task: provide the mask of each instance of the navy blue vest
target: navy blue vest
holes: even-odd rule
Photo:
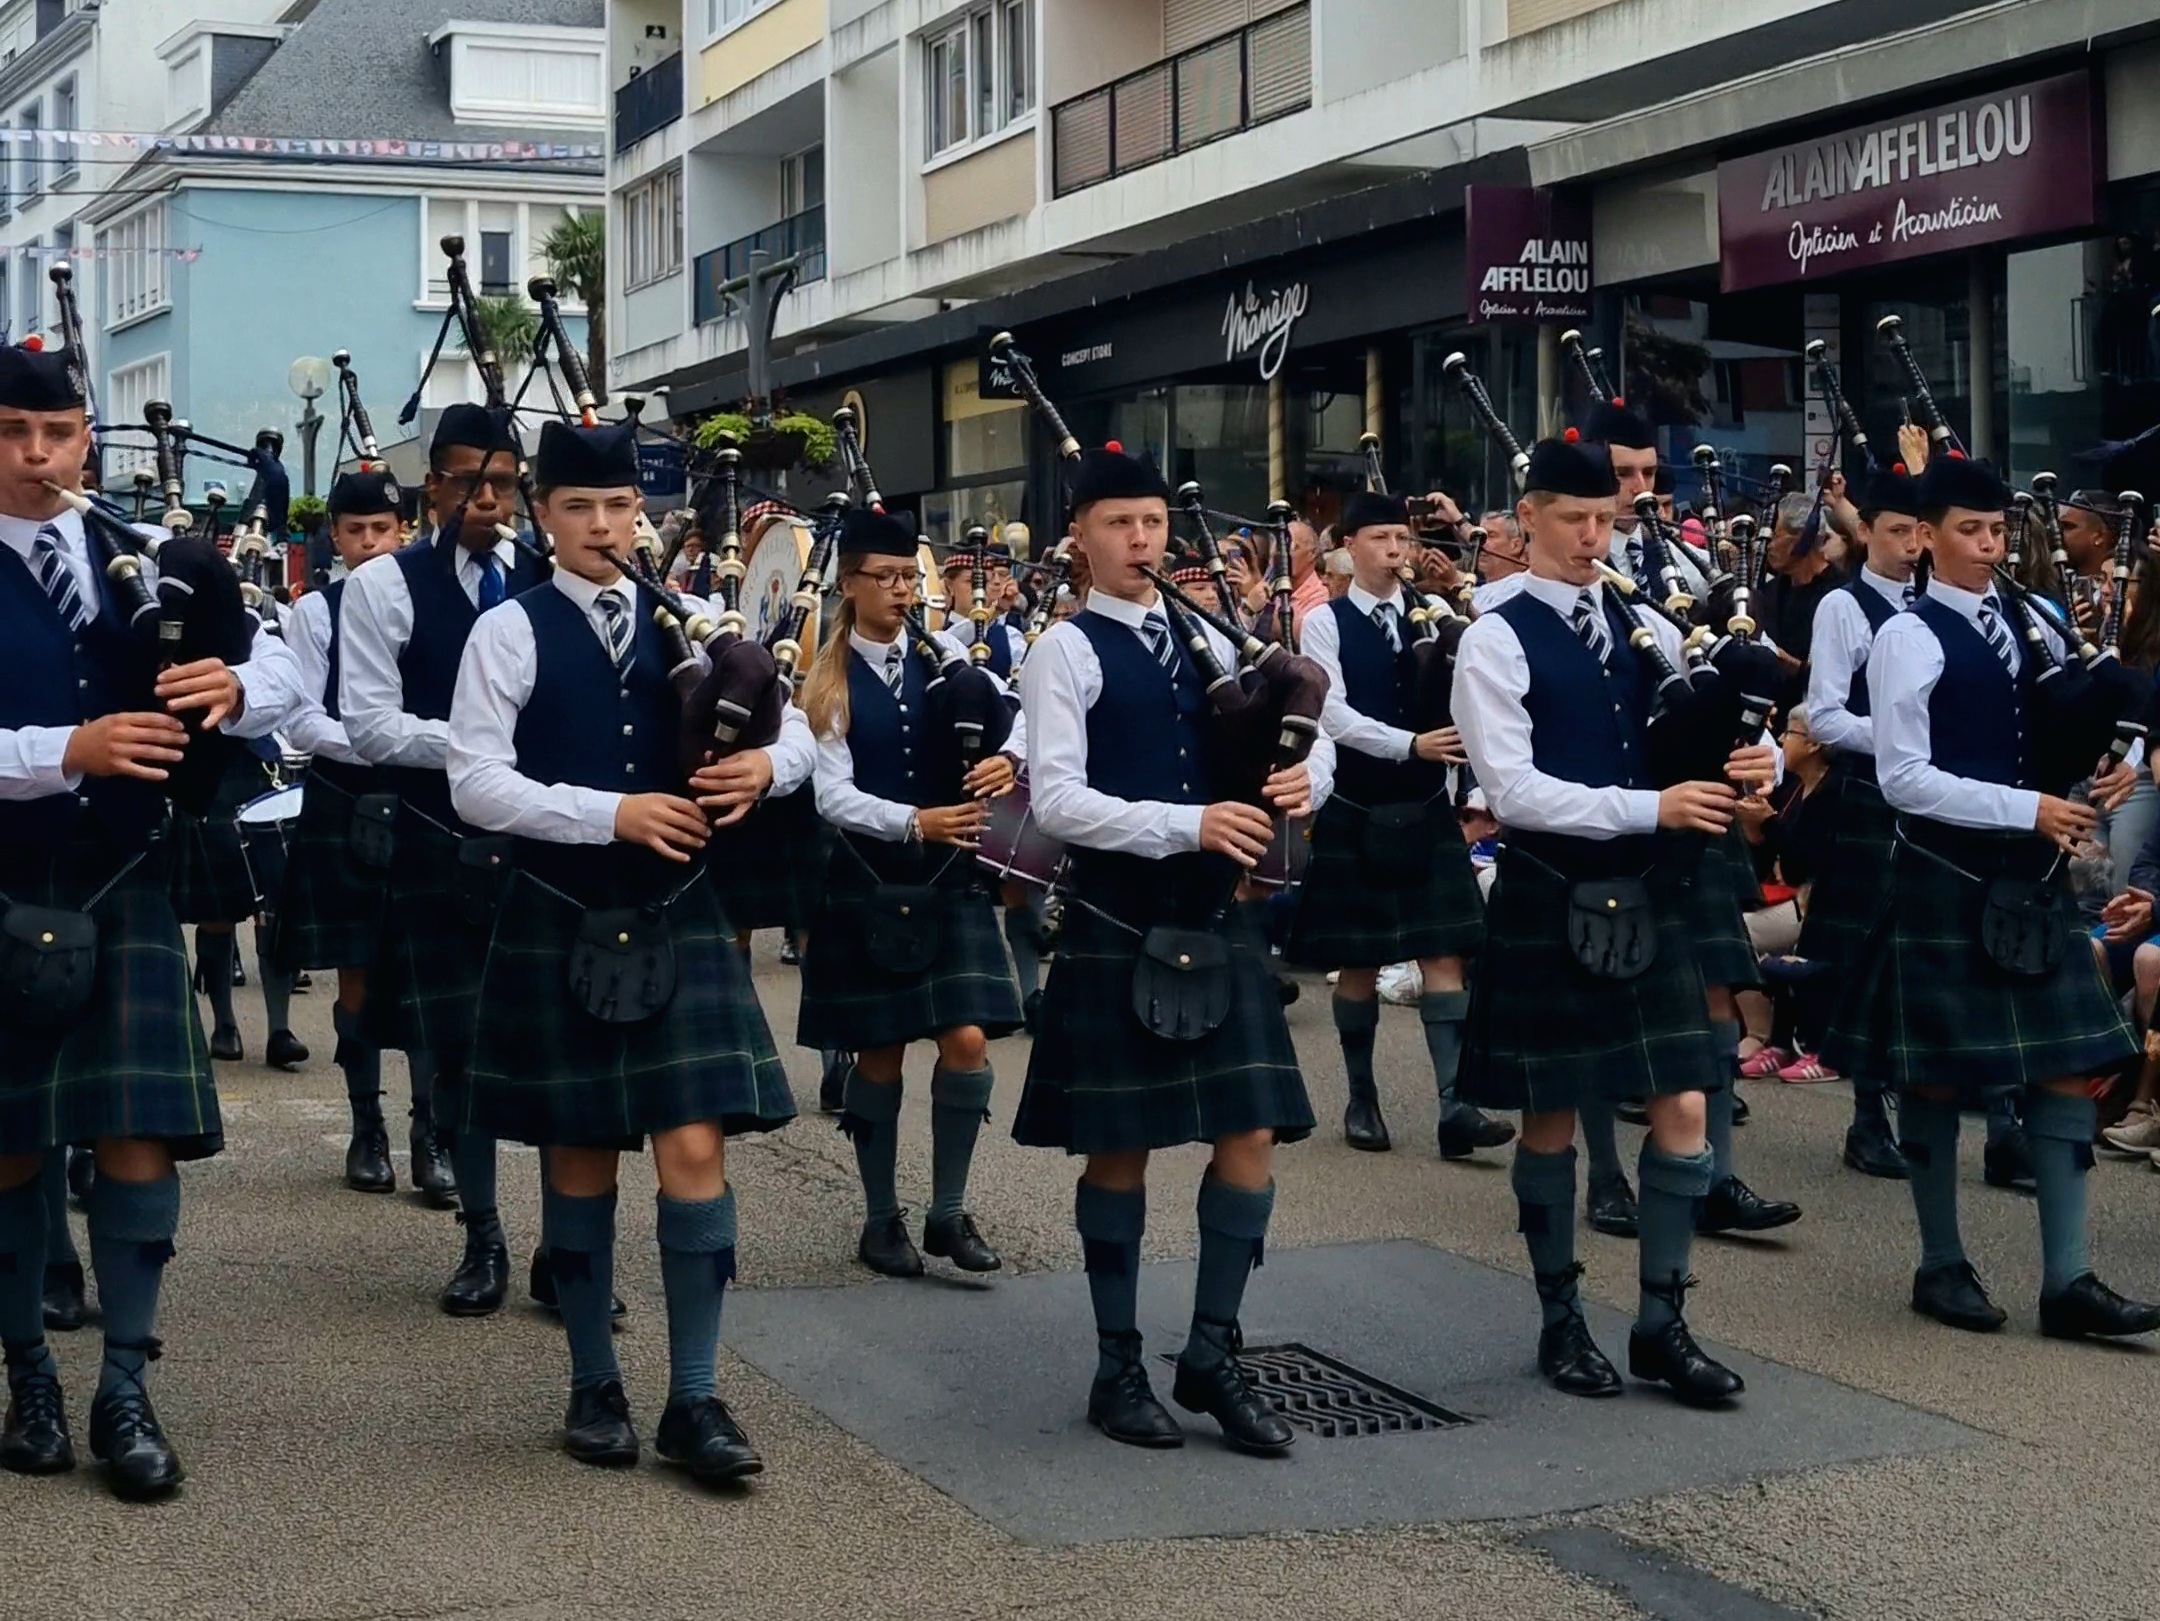
[[[1884,626],[1900,611],[1857,574],[1843,588],[1855,598],[1861,608],[1869,626],[1871,635],[1879,635]],[[1853,672],[1846,703],[1847,712],[1857,717],[1867,717],[1870,713],[1870,701],[1866,677],[1867,661],[1864,656]]]
[[[339,614],[347,579],[340,579],[328,585],[323,592],[329,618],[329,635],[326,664],[327,670],[325,690],[321,696],[323,708],[330,719],[341,720],[339,705],[340,655]]]
[[[878,798],[921,808],[951,802],[931,781],[925,742],[927,675],[922,658],[904,648],[902,694],[896,700],[881,671],[850,647],[848,668],[849,710],[848,742],[857,788]]]
[[[1400,653],[1392,652],[1377,625],[1345,597],[1327,605],[1337,623],[1345,701],[1361,714],[1402,730],[1413,730],[1409,706],[1416,676],[1416,660],[1411,648],[1412,628],[1398,611],[1397,627],[1404,644]],[[1337,748],[1336,791],[1367,809],[1376,804],[1426,799],[1445,790],[1445,767],[1431,761],[1383,759],[1348,747]]]
[[[1009,681],[1012,675],[1011,639],[1002,620],[994,617],[983,630],[982,639],[990,649],[986,663],[988,670],[1002,680]],[[976,638],[972,621],[964,621],[966,628],[963,638],[971,648]]]
[[[99,581],[99,614],[73,636],[23,560],[10,547],[0,546],[0,646],[7,654],[7,676],[0,684],[0,729],[73,726],[112,713],[163,710],[154,697],[155,657],[152,645],[128,632],[108,581]],[[91,810],[123,855],[141,847],[164,819],[165,803],[159,785],[126,778],[86,776],[78,791],[24,801],[0,801],[0,854],[55,849],[66,843],[82,811]]]
[[[398,658],[404,712],[424,720],[447,720],[464,647],[480,613],[456,577],[458,544],[429,535],[416,540],[393,555],[405,579],[413,610],[413,630]],[[465,831],[450,805],[446,775],[442,771],[401,767],[389,769],[390,782],[409,805],[454,831]],[[544,582],[539,564],[520,551],[506,579],[506,600]]]
[[[1495,611],[1515,632],[1529,665],[1530,683],[1523,704],[1532,721],[1533,764],[1544,774],[1595,787],[1651,788],[1645,739],[1653,689],[1640,657],[1626,645],[1632,629],[1608,600],[1604,607],[1615,650],[1602,667],[1565,619],[1526,591],[1513,595]]]
[[[536,655],[534,686],[512,733],[518,772],[536,781],[627,794],[677,790],[677,735],[680,710],[656,623],[633,604],[634,642],[630,665],[618,674],[587,614],[561,590],[550,583],[522,592],[515,602],[531,623]],[[596,904],[606,880],[626,867],[675,866],[652,853],[623,846],[567,845],[520,839],[519,867]]]
[[[2014,679],[1972,620],[1936,599],[1923,595],[1912,609],[1931,629],[1943,651],[1944,669],[1929,697],[1931,760],[1938,768],[1957,776],[2008,786],[2034,787],[2028,701],[2034,676],[2033,661],[2021,639],[2012,635],[2019,671]]]

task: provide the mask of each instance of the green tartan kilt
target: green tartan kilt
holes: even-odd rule
[[[200,816],[176,808],[172,809],[172,903],[180,923],[238,923],[251,919],[276,892],[269,882],[282,874],[256,871],[237,816],[238,809],[273,785],[263,763],[245,755],[225,772],[212,805]]]
[[[288,833],[284,887],[275,905],[274,963],[287,973],[307,968],[366,967],[374,959],[383,924],[385,882],[382,874],[365,869],[352,858],[350,839],[355,804],[364,787],[366,769],[317,760],[306,777],[300,816]]]
[[[2039,880],[2057,865],[2053,849],[2031,834],[1974,834],[1922,823],[1920,834],[1958,856],[1956,867],[1900,835],[1893,850],[1890,904],[1856,962],[1821,1042],[1825,1058],[1843,1073],[1879,1076],[1895,1087],[1955,1086],[1967,1106],[2054,1079],[2112,1072],[2136,1061],[2141,1051],[2073,908],[2064,908],[2062,957],[2053,971],[2041,977],[2014,976],[1995,965],[1977,941],[1986,892],[1980,880],[2001,876]],[[2052,880],[2068,888],[2066,866]]]
[[[1700,835],[1680,835],[1677,904],[1692,943],[1695,961],[1705,984],[1743,990],[1762,986],[1759,959],[1745,926],[1745,913],[1762,905],[1762,894],[1743,835],[1736,824],[1719,840]]]
[[[468,920],[455,901],[458,837],[403,806],[395,827],[395,852],[385,887],[384,920],[369,973],[365,1018],[369,1042],[394,1051],[433,1053],[445,1078],[461,1074],[469,1050],[488,938],[486,926]]]
[[[1433,803],[1429,823],[1433,846],[1432,862],[1422,881],[1405,882],[1375,873],[1362,853],[1368,810],[1337,798],[1323,806],[1312,828],[1311,861],[1299,893],[1284,959],[1312,968],[1379,967],[1420,958],[1474,955],[1484,932],[1484,904],[1457,822],[1444,798]]]
[[[1833,964],[1846,971],[1857,962],[1890,901],[1896,820],[1875,783],[1864,775],[1842,773],[1835,789],[1830,850],[1809,890],[1807,909],[1796,950],[1806,960]]]
[[[866,943],[864,910],[874,878],[845,835],[835,834],[828,869],[825,907],[813,920],[803,959],[796,1039],[798,1046],[859,1052],[931,1038],[947,1030],[975,1026],[996,1039],[1022,1027],[1021,1009],[996,914],[970,854],[951,847],[887,846],[872,853],[891,882],[935,883],[941,909],[939,951],[928,971],[899,975],[873,962]]]
[[[1256,1130],[1271,1130],[1278,1142],[1295,1142],[1310,1134],[1314,1120],[1264,942],[1240,908],[1221,927],[1231,942],[1232,999],[1225,1022],[1213,1034],[1194,1042],[1166,1041],[1144,1028],[1132,1010],[1131,984],[1141,936],[1089,909],[1082,897],[1068,902],[1059,951],[1050,972],[1013,1135],[1018,1143],[1089,1154],[1165,1148]]]
[[[791,794],[765,802],[735,827],[716,830],[707,850],[709,870],[727,918],[738,933],[774,928],[804,929],[821,908],[831,833],[816,814],[813,790],[807,784]]]
[[[750,979],[711,885],[701,874],[667,908],[678,980],[674,997],[660,1014],[637,1025],[604,1024],[575,1005],[567,989],[569,957],[581,915],[579,905],[522,873],[512,880],[487,949],[467,1080],[455,1090],[451,1118],[458,1130],[540,1145],[634,1148],[648,1134],[709,1121],[731,1136],[780,1128],[796,1115],[789,1084]]]
[[[188,955],[170,898],[169,849],[161,840],[90,909],[99,930],[98,959],[91,1000],[82,1018],[62,1032],[30,1032],[0,1027],[0,1155],[32,1154],[62,1143],[85,1144],[104,1137],[163,1141],[177,1160],[209,1157],[224,1147],[212,1069],[191,985]],[[0,850],[0,893],[21,904],[80,910],[126,860],[98,837],[79,838],[55,856]]]
[[[1725,1079],[1708,1021],[1704,980],[1677,874],[1688,855],[1661,838],[1646,876],[1658,922],[1657,955],[1645,972],[1627,981],[1595,977],[1578,963],[1566,939],[1571,879],[1506,841],[1499,848],[1496,882],[1489,898],[1485,944],[1474,978],[1458,1089],[1464,1101],[1483,1107],[1539,1113],[1576,1110],[1593,1097],[1613,1101],[1715,1089]]]

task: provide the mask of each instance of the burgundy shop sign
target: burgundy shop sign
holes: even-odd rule
[[[1590,211],[1586,194],[1527,187],[1470,185],[1466,189],[1467,312],[1470,322],[1544,323],[1590,319],[1592,285]]]
[[[2099,128],[2090,77],[2082,71],[2001,91],[1824,138],[1724,162],[1717,171],[1723,290],[1730,292],[1841,273],[1995,242],[2085,228],[2095,223],[2101,163]]]

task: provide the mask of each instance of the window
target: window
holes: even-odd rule
[[[58,83],[53,93],[52,129],[60,135],[56,143],[54,182],[56,186],[74,179],[78,173],[77,148],[70,138],[76,127],[76,80],[72,76]]]
[[[12,125],[0,120],[0,222],[12,217],[14,211],[11,178],[13,171],[13,145],[11,137]]]
[[[106,299],[105,324],[109,331],[168,306],[165,277],[166,213],[162,200],[114,224],[101,233],[100,247],[104,250]]]
[[[545,239],[561,221],[581,211],[579,205],[436,196],[421,199],[419,250],[422,273],[418,302],[440,306],[448,299],[448,262],[439,245],[442,237],[453,234],[464,237],[467,269],[477,292],[485,296],[524,295],[527,279],[546,271]],[[562,302],[565,309],[581,309],[573,290],[563,289]]]
[[[735,26],[768,3],[768,0],[706,0],[706,33],[716,35]]]
[[[682,171],[670,168],[623,193],[622,234],[626,264],[625,287],[633,290],[677,273],[682,268],[683,252]]]
[[[167,64],[166,130],[178,130],[193,125],[208,113],[211,41],[203,37],[194,46]]]
[[[781,168],[781,218],[788,218],[822,205],[825,200],[823,147],[819,145],[784,159]]]
[[[158,400],[170,401],[169,356],[161,354],[111,372],[101,406],[103,419],[115,422],[142,422],[146,402]],[[106,448],[107,488],[115,488],[139,467],[146,468],[152,464],[152,452],[147,448],[128,448],[116,440]]]
[[[452,21],[429,36],[430,45],[449,60],[452,115],[460,123],[552,129],[600,129],[606,126],[609,105],[604,83],[604,38],[598,29]]]
[[[515,292],[522,295],[523,285],[513,282],[513,249],[518,230],[519,204],[507,202],[483,202],[479,209],[479,229],[477,241],[478,290],[485,296],[503,296]]]
[[[1035,101],[1033,18],[1035,0],[997,0],[924,39],[926,128],[929,157],[935,158],[991,136],[1033,112]]]
[[[37,134],[42,126],[41,103],[31,102],[19,115],[18,124],[25,137],[19,144],[23,159],[22,200],[27,203],[41,196],[44,189],[43,161],[44,157],[44,144]]]
[[[43,262],[37,238],[22,244],[22,272],[19,285],[21,307],[17,342],[34,334],[42,334],[44,325],[42,317]]]
[[[9,301],[11,262],[7,256],[0,254],[0,342],[13,342],[16,336],[12,331],[8,313],[11,307]]]

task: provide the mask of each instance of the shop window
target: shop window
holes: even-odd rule
[[[1012,410],[987,411],[947,423],[946,466],[948,476],[956,479],[973,477],[1026,465],[1026,407],[1017,403]]]
[[[989,530],[993,540],[1002,539],[1005,524],[1023,515],[1027,488],[1025,480],[1012,480],[944,490],[922,498],[923,537],[939,549],[959,544],[970,525],[980,524]]]

